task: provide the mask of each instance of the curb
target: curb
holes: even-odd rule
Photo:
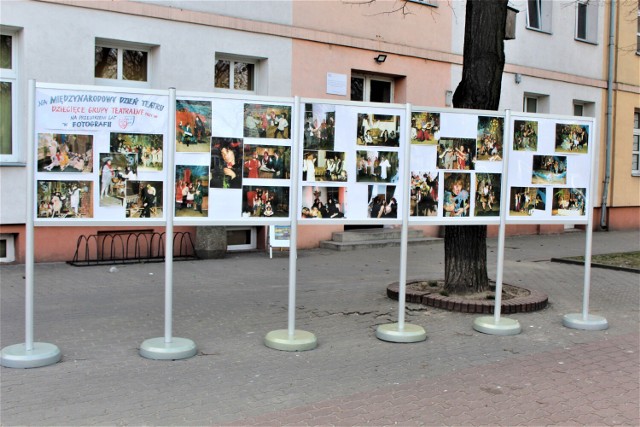
[[[591,267],[620,271],[629,272],[640,274],[640,270],[632,268],[619,266],[615,266],[603,264],[595,263],[591,263]],[[583,261],[561,258],[551,258],[550,261],[555,262],[569,264],[580,265],[584,266],[585,262]]]
[[[466,299],[461,296],[447,296],[431,293],[427,291],[420,291],[407,289],[405,299],[406,302],[421,304],[432,307],[452,311],[476,314],[493,314],[495,307],[495,300],[474,300]],[[548,303],[548,295],[539,291],[527,289],[530,293],[526,296],[514,298],[501,302],[501,314],[510,314],[536,311],[544,309]],[[399,288],[399,282],[394,282],[387,286],[387,296],[392,299],[398,300]],[[424,280],[418,279],[406,282],[408,284]],[[514,287],[521,288],[513,285],[508,285]]]

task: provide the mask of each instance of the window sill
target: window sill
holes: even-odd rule
[[[553,34],[552,31],[548,30],[538,29],[538,28],[526,26],[526,29],[536,32],[544,34],[551,35]]]
[[[583,43],[592,45],[596,46],[599,44],[595,41],[591,41],[583,39],[582,39],[575,37],[574,39],[575,41]]]

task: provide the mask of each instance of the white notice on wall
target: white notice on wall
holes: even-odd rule
[[[345,96],[347,93],[347,76],[344,74],[331,73],[327,73],[327,83],[326,92],[327,94],[340,95]]]

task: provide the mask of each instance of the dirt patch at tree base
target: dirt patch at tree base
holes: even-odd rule
[[[419,279],[406,282],[406,302],[421,304],[436,308],[467,313],[490,314],[494,313],[495,303],[495,283],[491,281],[492,289],[486,292],[461,295],[448,295],[444,290],[444,280],[423,280]],[[507,284],[502,285],[501,313],[506,314],[536,311],[546,308],[548,301],[548,296],[542,292]],[[392,299],[398,300],[399,287],[397,281],[387,286],[387,296]]]

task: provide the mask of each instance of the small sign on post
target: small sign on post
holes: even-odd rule
[[[273,251],[272,251],[274,247],[279,248],[290,248],[290,235],[291,229],[290,225],[271,225],[269,228],[269,246],[270,258],[272,258]]]

